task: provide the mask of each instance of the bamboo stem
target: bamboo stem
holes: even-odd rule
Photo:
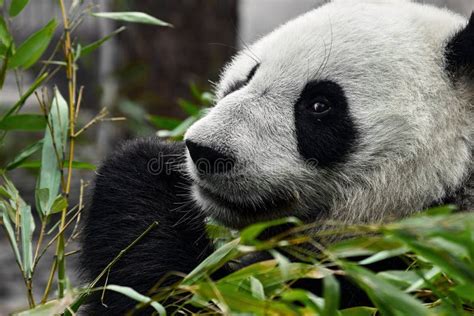
[[[66,74],[68,83],[69,101],[69,159],[66,185],[64,193],[67,199],[70,193],[72,178],[72,166],[74,158],[75,140],[74,141],[75,127],[75,100],[76,70],[74,66],[74,60],[69,20],[65,7],[64,0],[59,0],[64,27],[64,53],[67,65],[66,70]],[[59,236],[57,244],[56,254],[58,278],[58,297],[60,298],[64,297],[66,281],[66,272],[64,251],[65,245],[64,232],[66,221],[67,208],[65,207],[61,213],[61,223],[59,229]]]

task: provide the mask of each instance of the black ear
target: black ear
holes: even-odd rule
[[[466,27],[457,32],[449,42],[446,47],[445,59],[446,61],[446,68],[449,73],[455,77],[462,76],[469,76],[474,78],[474,12],[473,12]]]

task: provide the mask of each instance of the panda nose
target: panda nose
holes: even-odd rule
[[[225,154],[207,146],[202,145],[186,139],[185,143],[191,157],[196,167],[200,174],[205,174],[224,173],[228,172],[233,168],[235,163],[235,159],[229,155]]]

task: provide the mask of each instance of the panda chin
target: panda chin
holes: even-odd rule
[[[296,200],[291,198],[284,198],[276,196],[271,198],[267,198],[258,203],[250,201],[241,201],[237,202],[231,201],[220,194],[198,185],[194,185],[194,195],[196,201],[209,216],[227,226],[234,228],[241,228],[259,221],[263,221],[291,215],[295,212],[293,208],[296,204]]]

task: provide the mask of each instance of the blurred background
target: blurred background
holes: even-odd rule
[[[173,24],[174,28],[161,28],[147,25],[119,23],[106,19],[98,19],[86,14],[76,34],[84,43],[93,42],[111,33],[123,24],[127,29],[107,42],[98,50],[82,59],[79,65],[78,79],[79,85],[85,85],[80,118],[85,124],[105,106],[114,117],[126,117],[125,121],[103,122],[92,127],[80,138],[77,151],[80,160],[96,164],[122,139],[153,134],[165,123],[152,119],[159,117],[182,119],[187,117],[186,104],[196,99],[196,94],[211,90],[212,83],[217,81],[220,69],[238,49],[254,41],[282,23],[325,2],[314,0],[109,0],[86,1],[81,5],[94,9],[96,5],[99,11],[142,11]],[[0,233],[0,316],[26,306],[24,290],[20,285],[22,281],[7,240],[2,229]],[[34,0],[15,19],[12,31],[16,39],[23,40],[47,22],[53,11],[61,20],[57,0]],[[29,87],[35,77],[26,73],[20,83],[12,76],[8,76],[0,95],[0,113],[4,111],[18,99],[18,86]],[[37,171],[25,167],[17,169],[9,175],[27,202],[34,204],[34,180]],[[474,10],[474,0],[427,0],[419,2],[429,3],[448,8],[466,16]],[[25,134],[18,133],[13,137],[9,137],[0,152],[0,162],[9,161],[11,152],[16,152],[25,145]],[[46,259],[40,267],[44,272],[36,273],[38,286],[44,286],[51,262]],[[81,175],[75,178],[72,194],[77,196],[80,179],[87,181],[94,175],[89,171],[78,171]],[[38,106],[35,98],[29,98],[24,108],[26,112],[38,112]],[[57,84],[61,90],[66,91],[66,82],[58,79],[48,84]],[[74,280],[74,267],[70,267],[69,276]],[[32,74],[39,70],[32,68]]]

